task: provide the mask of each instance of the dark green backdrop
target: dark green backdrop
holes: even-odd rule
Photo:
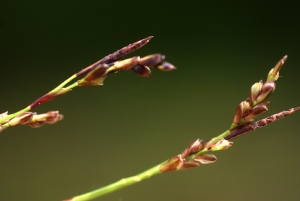
[[[165,54],[168,60],[178,67],[177,71],[166,73],[153,70],[153,77],[145,79],[128,72],[121,72],[108,78],[104,86],[79,88],[68,94],[33,110],[41,113],[51,110],[58,110],[65,115],[65,119],[57,124],[36,129],[20,126],[8,129],[0,134],[0,201],[57,201],[101,187],[122,178],[136,174],[180,153],[187,145],[198,137],[207,140],[226,130],[230,124],[238,103],[247,97],[251,85],[264,78],[277,61],[287,54],[289,58],[282,70],[275,93],[271,97],[269,115],[300,104],[299,88],[300,44],[300,20],[299,5],[291,1],[208,1],[79,1],[1,1],[0,3],[0,68],[1,98],[0,111],[16,112],[38,97],[50,90],[72,74],[110,53],[130,43],[151,35],[155,36],[149,44],[133,55],[145,55],[158,52]],[[216,163],[185,171],[163,174],[98,199],[108,201],[136,201],[229,200],[233,201],[248,200],[300,200],[299,126],[300,112],[288,118],[235,140],[232,149],[216,153],[219,159]]]

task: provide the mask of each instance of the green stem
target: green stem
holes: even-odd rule
[[[23,109],[18,111],[18,112],[13,113],[2,118],[0,118],[0,125],[4,123],[4,122],[13,118],[25,112],[27,112],[31,110],[31,106],[27,106],[27,107]],[[74,74],[51,91],[51,92],[56,91],[58,91],[64,87],[64,86],[77,77],[77,76],[78,75]],[[67,87],[68,88],[73,88],[77,86],[77,83],[76,82]]]
[[[32,108],[29,106],[17,112],[6,116],[0,119],[0,125],[6,121],[19,115],[30,110]]]
[[[227,130],[218,136],[214,138],[210,141],[212,144],[216,143],[217,141],[223,138],[224,138],[230,134],[230,130]]]
[[[67,89],[65,90],[76,88],[74,87],[78,87],[78,82],[74,82],[74,83],[64,88]]]
[[[145,171],[137,175],[126,178],[124,178],[116,182],[106,186],[90,192],[80,195],[74,197],[66,201],[88,201],[102,196],[118,190],[136,183],[149,178],[157,174],[162,173],[159,169],[162,163]],[[220,139],[224,138],[230,134],[230,133],[229,129],[218,136],[212,139],[211,142],[215,143],[216,142]],[[195,154],[188,157],[193,158],[194,158],[198,155],[200,155],[209,151],[210,150],[204,149]]]
[[[86,201],[94,199],[104,195],[120,189],[131,185],[146,179],[150,178],[150,177],[160,173],[162,172],[159,169],[159,168],[161,164],[160,164],[147,170],[137,175],[126,178],[124,178],[116,182],[109,185],[90,192],[80,195],[76,196],[69,200],[67,201]]]
[[[73,75],[59,85],[54,89],[51,91],[55,91],[53,92],[58,91],[64,87],[64,86],[77,77],[77,74],[75,74]]]

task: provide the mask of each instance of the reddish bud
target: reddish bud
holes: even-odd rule
[[[209,154],[203,154],[198,156],[194,159],[194,160],[202,164],[207,164],[214,163],[217,159],[215,155]]]
[[[257,97],[256,102],[259,103],[260,103],[268,99],[269,97],[275,89],[275,82],[266,82],[263,86],[261,90],[261,92],[259,96]]]
[[[244,116],[245,121],[247,121],[251,120],[256,117],[264,113],[268,110],[267,106],[269,102],[265,103],[261,103],[253,107],[250,113],[245,117]]]
[[[46,115],[45,122],[49,124],[52,124],[57,122],[58,121],[63,119],[63,115],[59,114],[59,111],[49,111],[51,112],[47,112]]]
[[[256,104],[256,100],[258,96],[261,92],[261,91],[263,84],[262,80],[260,80],[260,81],[256,83],[253,85],[252,86],[250,92],[250,97],[249,102],[250,106],[253,106],[253,104]]]
[[[197,140],[193,142],[186,148],[182,154],[182,158],[186,158],[186,157],[194,154],[198,152],[202,149],[202,143],[201,145],[202,140],[198,139]]]
[[[201,164],[197,161],[193,160],[188,160],[190,161],[184,161],[182,166],[181,166],[180,170],[191,168],[197,167]]]
[[[78,81],[78,86],[92,86],[103,85],[103,82],[107,75],[106,73],[108,68],[109,68],[109,65],[105,64],[100,64],[94,68],[82,79]]]
[[[151,54],[153,55],[149,55],[140,59],[138,62],[140,65],[149,66],[154,66],[160,64],[164,58],[164,56],[160,54]]]
[[[231,142],[222,138],[213,145],[210,150],[212,151],[216,151],[223,150],[227,149],[232,146],[233,142]]]
[[[156,66],[153,67],[156,68],[159,70],[164,71],[169,71],[176,70],[176,67],[170,63],[165,61],[160,64]]]
[[[242,118],[249,113],[251,108],[249,102],[247,101],[242,101],[238,106],[236,110],[236,111],[233,121],[234,124],[239,124]]]
[[[150,77],[151,75],[151,70],[146,66],[138,65],[134,65],[136,66],[133,66],[130,70],[135,73],[143,77]]]
[[[63,115],[59,114],[59,112],[57,111],[52,111],[42,114],[34,114],[30,122],[26,123],[25,124],[32,127],[36,128],[41,126],[46,123],[51,124],[55,123],[60,120],[63,119]]]
[[[177,170],[181,168],[183,164],[183,160],[181,156],[182,155],[178,155],[170,159],[162,164],[161,164],[159,168],[161,172],[165,172]]]
[[[116,70],[127,70],[131,68],[139,63],[140,57],[138,56],[136,56],[134,57],[120,61],[114,64],[115,71]]]
[[[268,75],[267,81],[272,82],[276,81],[277,80],[279,76],[279,72],[284,63],[287,59],[287,55],[283,57],[274,67],[274,68],[271,69]]]
[[[14,126],[20,124],[25,124],[27,123],[31,120],[32,116],[36,113],[29,112],[25,112],[15,117],[8,121],[9,126]]]

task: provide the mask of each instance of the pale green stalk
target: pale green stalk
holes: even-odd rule
[[[25,112],[27,112],[31,110],[33,108],[30,105],[25,108],[18,111],[9,115],[5,116],[1,118],[0,119],[0,125],[6,121],[15,117]],[[66,85],[78,76],[75,74],[73,75],[67,79],[55,88],[48,93],[52,92],[56,92],[60,90]],[[76,82],[71,85],[66,88],[68,89],[75,88],[77,85],[78,87],[77,82]],[[3,128],[6,128],[5,124],[4,123]]]
[[[124,178],[116,182],[106,186],[90,192],[80,195],[76,196],[69,200],[67,201],[86,201],[94,199],[100,197],[104,195],[120,189],[131,185],[137,183],[141,181],[149,178],[157,174],[162,173],[159,169],[160,165],[158,165],[156,166],[151,168],[139,174],[130,177]]]

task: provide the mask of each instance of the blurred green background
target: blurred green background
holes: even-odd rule
[[[151,35],[155,36],[150,43],[132,55],[145,55],[159,52],[166,55],[166,59],[177,66],[178,70],[169,73],[153,70],[153,77],[146,79],[129,72],[123,72],[110,76],[102,87],[88,87],[76,88],[72,93],[40,106],[33,111],[42,113],[51,110],[59,110],[65,117],[63,121],[51,126],[47,125],[37,129],[21,126],[8,129],[0,134],[0,201],[7,201],[58,201],[99,188],[122,178],[136,174],[182,152],[189,143],[198,138],[208,140],[226,130],[230,124],[238,103],[248,97],[250,86],[261,79],[265,80],[267,73],[285,54],[290,56],[283,68],[275,92],[270,98],[269,112],[265,116],[300,105],[299,87],[300,41],[300,20],[299,5],[293,1],[218,1],[129,1],[1,1],[0,3],[0,37],[1,97],[0,111],[12,113],[21,109],[77,71],[124,46]],[[233,201],[248,200],[300,200],[299,147],[299,127],[300,113],[296,113],[276,123],[235,140],[232,149],[215,153],[219,160],[215,164],[202,166],[194,169],[159,175],[135,185],[98,199],[109,201],[136,201],[229,200]]]

